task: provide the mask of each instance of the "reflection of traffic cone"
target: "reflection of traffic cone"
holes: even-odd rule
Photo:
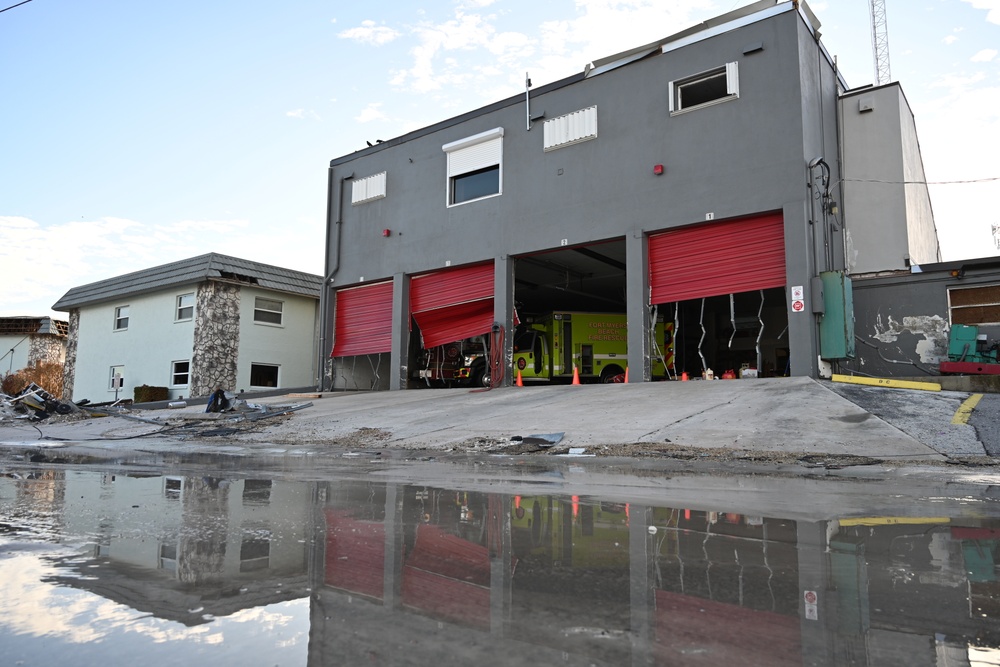
[[[626,366],[624,377],[624,383],[628,383],[628,369]]]
[[[519,387],[524,387],[523,382],[522,375],[520,369],[518,369],[516,379],[516,386]]]
[[[687,381],[689,380],[687,372],[685,371],[686,372],[682,372],[681,379],[683,381]]]
[[[572,383],[573,385],[577,385],[581,384],[580,381],[579,374],[578,370],[576,366],[574,366],[574,370]]]

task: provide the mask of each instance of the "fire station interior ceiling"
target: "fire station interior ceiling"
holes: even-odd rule
[[[626,312],[626,283],[625,242],[621,240],[585,246],[577,246],[517,257],[515,261],[515,300],[519,314],[540,314],[557,310],[612,312]]]

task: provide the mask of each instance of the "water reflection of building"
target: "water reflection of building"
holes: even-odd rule
[[[85,576],[60,576],[60,583],[85,589],[138,610],[191,625],[243,609],[308,596],[308,542],[313,532],[311,485],[266,480],[136,474],[96,474],[88,472],[55,472],[44,486],[35,481],[24,486],[33,490],[32,509],[40,509],[34,499],[45,486],[45,498],[59,498],[59,508],[51,508],[62,524],[61,531],[68,535],[91,535],[90,560],[67,559],[69,568],[85,568]]]
[[[326,539],[316,541],[317,552],[310,646],[311,665],[330,661],[421,664],[451,654],[461,663],[486,660],[489,664],[562,663],[668,665],[833,665],[852,664],[969,665],[972,646],[1000,646],[996,621],[996,566],[1000,529],[972,520],[882,518],[804,521],[729,512],[610,503],[569,496],[519,496],[340,481],[321,490]]]

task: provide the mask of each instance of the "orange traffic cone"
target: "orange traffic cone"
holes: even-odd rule
[[[624,383],[628,383],[628,369],[626,366],[624,377]]]
[[[576,366],[574,366],[574,370],[572,384],[575,385],[581,385],[580,381],[579,374],[578,370]]]
[[[689,378],[687,372],[685,371],[686,372],[682,372],[681,379],[683,381],[689,381]]]
[[[520,369],[518,369],[516,379],[516,386],[519,387],[524,387],[523,382],[522,375]]]

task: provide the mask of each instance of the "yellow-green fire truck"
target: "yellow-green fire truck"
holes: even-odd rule
[[[516,377],[519,370],[523,379],[572,380],[575,368],[581,381],[622,382],[628,364],[627,343],[627,317],[623,314],[572,312],[554,312],[539,318],[531,318],[519,328],[514,344],[512,377]],[[653,379],[664,379],[667,374],[666,368],[673,368],[673,323],[665,323],[659,318],[651,333],[652,373]]]

